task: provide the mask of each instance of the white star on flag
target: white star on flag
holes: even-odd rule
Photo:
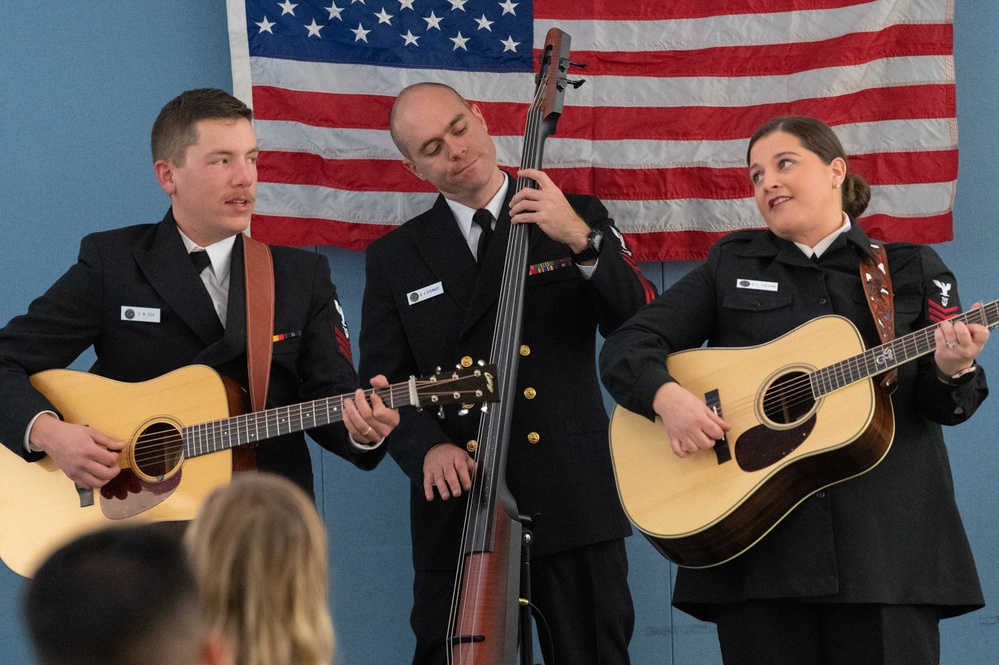
[[[440,23],[443,19],[443,17],[436,17],[433,11],[432,11],[430,16],[423,19],[427,22],[427,29],[435,29],[440,30]]]
[[[341,14],[345,9],[338,7],[335,3],[331,3],[330,7],[325,8],[329,15],[329,20],[337,19],[342,21]]]
[[[255,24],[260,27],[260,33],[267,32],[273,34],[273,31],[270,29],[277,24],[269,21],[265,15],[263,21]]]
[[[460,30],[455,38],[449,38],[454,42],[454,46],[453,50],[460,48],[467,51],[466,45],[470,38],[462,37]]]
[[[324,26],[319,26],[313,18],[312,24],[304,26],[308,31],[308,36],[310,37],[315,36],[321,38],[320,31]]]
[[[362,41],[367,42],[367,36],[372,30],[365,30],[362,24],[359,23],[356,29],[351,30],[355,35],[355,41]]]

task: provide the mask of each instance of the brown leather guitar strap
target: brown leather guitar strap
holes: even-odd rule
[[[274,276],[271,252],[267,245],[244,235],[243,239],[245,279],[247,344],[248,382],[252,411],[265,410],[273,348],[274,299]],[[242,446],[233,450],[233,471],[256,469],[255,446]]]
[[[248,378],[252,409],[257,412],[265,408],[269,379],[269,374],[273,347],[274,285],[273,266],[269,246],[244,235],[243,242],[244,252],[247,340]]]
[[[894,297],[886,254],[882,244],[871,242],[871,251],[860,264],[860,274],[868,298],[868,302],[882,343],[891,342],[895,337],[893,298]],[[883,374],[880,384],[887,394],[891,394],[897,386],[897,367]]]

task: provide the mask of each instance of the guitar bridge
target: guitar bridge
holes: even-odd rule
[[[714,450],[717,457],[718,464],[722,464],[731,461],[731,451],[726,434],[721,439],[717,440],[714,446]],[[718,417],[723,417],[721,409],[719,390],[715,389],[705,393],[706,404]]]

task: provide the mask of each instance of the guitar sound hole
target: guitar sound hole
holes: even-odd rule
[[[777,424],[787,425],[795,423],[807,415],[812,409],[815,403],[811,391],[808,375],[804,372],[791,372],[776,379],[765,392],[763,403],[763,412],[769,420]]]
[[[183,441],[180,432],[173,426],[168,423],[154,423],[145,429],[136,442],[134,450],[134,458],[136,466],[141,473],[157,479],[164,477],[180,465],[183,460]]]

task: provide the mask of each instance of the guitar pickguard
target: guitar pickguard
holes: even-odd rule
[[[180,484],[182,471],[180,471],[161,482],[152,482],[141,479],[130,469],[125,468],[121,470],[117,476],[100,489],[100,503],[102,512],[107,518],[116,520],[136,516],[165,501]]]
[[[750,428],[738,437],[735,446],[735,457],[740,468],[747,472],[755,472],[776,464],[799,447],[808,438],[816,424],[817,414],[813,414],[811,417],[796,427],[788,429],[772,429],[763,424]]]

